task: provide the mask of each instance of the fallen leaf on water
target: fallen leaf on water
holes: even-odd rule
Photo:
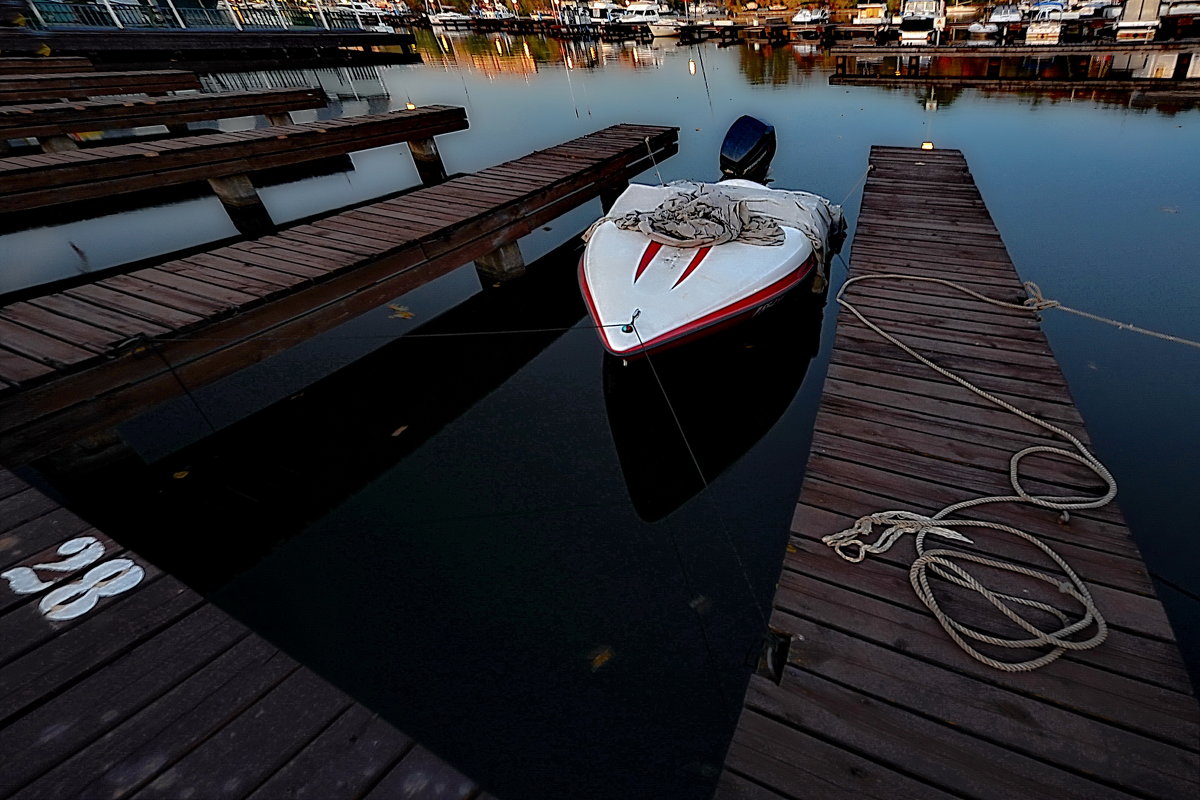
[[[173,473],[173,479],[183,479],[189,475],[189,470],[181,470]]]
[[[403,425],[398,428],[392,432],[391,436],[395,437],[400,435],[407,430],[409,426]]]
[[[389,318],[411,319],[416,315],[407,308],[408,307],[395,304],[389,304],[388,308],[394,312]]]
[[[607,646],[594,651],[591,655],[591,661],[592,671],[595,672],[613,658],[614,654],[612,648]]]

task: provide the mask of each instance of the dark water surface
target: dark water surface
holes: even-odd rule
[[[590,205],[521,243],[528,259],[546,255],[539,279],[482,293],[470,265],[399,300],[413,318],[382,309],[195,394],[203,419],[185,397],[122,429],[145,458],[71,488],[102,528],[177,573],[503,798],[700,798],[710,794],[735,720],[799,488],[831,335],[833,310],[798,304],[774,326],[738,331],[694,359],[664,363],[664,378],[710,478],[706,489],[693,482],[690,459],[671,438],[653,382],[606,359],[584,320],[572,274],[576,252],[553,251],[599,213]],[[438,139],[449,170],[471,171],[621,121],[680,126],[680,154],[661,165],[662,179],[715,178],[719,140],[736,116],[754,113],[778,127],[775,184],[847,200],[852,221],[870,144],[914,146],[924,140],[963,150],[1021,274],[1067,305],[1200,340],[1200,214],[1199,111],[1170,107],[1131,107],[1123,99],[829,87],[827,59],[799,49],[584,45],[496,37],[426,38],[426,64],[369,71],[211,77],[214,87],[322,80],[341,113],[357,114],[411,102],[465,105],[472,129]],[[1044,325],[1101,457],[1118,477],[1121,502],[1154,574],[1195,675],[1200,672],[1198,546],[1187,504],[1200,469],[1197,399],[1200,352],[1048,311]],[[89,253],[91,269],[230,234],[214,200],[196,199],[141,212],[0,237],[0,259],[21,264],[34,281],[79,269],[77,248]],[[410,186],[416,177],[402,148],[383,148],[354,156],[355,171],[281,185],[263,192],[276,219],[298,217]],[[118,235],[130,224],[155,237]],[[671,490],[655,492],[646,467]]]

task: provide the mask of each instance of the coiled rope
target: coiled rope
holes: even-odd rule
[[[1053,549],[1031,534],[1003,524],[969,519],[950,519],[950,515],[971,507],[995,503],[1026,503],[1062,512],[1065,521],[1072,510],[1103,507],[1117,495],[1114,477],[1077,437],[1057,426],[1037,418],[934,363],[869,320],[844,297],[848,289],[859,282],[901,280],[939,284],[992,305],[1013,310],[1036,311],[1050,307],[1039,292],[1030,291],[1031,297],[1022,304],[1000,301],[943,279],[898,274],[882,273],[851,278],[844,283],[835,300],[870,329],[929,368],[992,403],[1069,442],[1074,450],[1042,445],[1025,448],[1011,455],[1008,478],[1015,494],[980,497],[954,503],[929,516],[906,511],[885,511],[860,518],[852,527],[821,539],[844,559],[859,563],[869,554],[884,552],[908,532],[915,535],[916,558],[908,571],[914,591],[952,639],[973,658],[996,669],[1012,672],[1030,671],[1049,664],[1067,652],[1090,649],[1104,642],[1108,627],[1081,579]],[[1021,459],[1039,453],[1067,458],[1090,468],[1107,486],[1101,496],[1031,495],[1022,485],[1019,471]],[[1036,546],[1059,566],[1066,578],[968,551],[941,548],[925,550],[925,538],[930,535],[975,544],[956,528],[988,528],[1019,537]],[[948,582],[976,592],[1028,635],[1022,638],[995,636],[953,620],[940,606],[929,579],[929,571]],[[964,561],[1017,574],[1053,585],[1083,608],[1075,622],[1066,613],[1049,604],[989,589],[963,566]],[[980,651],[972,642],[1013,649],[1049,647],[1049,652],[1023,661],[1001,661]],[[1019,611],[1034,609],[1057,618],[1060,627],[1050,630],[1041,629]],[[872,543],[868,542],[876,525],[885,526]]]

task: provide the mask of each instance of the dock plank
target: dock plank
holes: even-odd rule
[[[94,97],[127,94],[149,94],[202,89],[200,80],[194,73],[182,70],[146,70],[122,72],[89,72],[30,74],[0,74],[0,105],[62,99],[79,100]]]
[[[106,545],[103,559],[122,555],[145,569],[147,577],[122,593],[100,597],[94,607],[73,620],[54,621],[42,616],[37,605],[42,593],[20,594],[0,581],[0,747],[6,766],[0,773],[0,796],[23,800],[70,797],[206,797],[249,798],[305,797],[333,800],[357,799],[382,779],[400,787],[425,786],[428,776],[455,776],[455,796],[476,797],[481,787],[176,580],[98,531],[11,471],[0,469],[0,488],[9,493],[0,502],[0,565],[35,564],[73,537],[88,533]],[[63,575],[58,585],[66,585],[92,564]]]
[[[162,97],[135,97],[56,103],[43,103],[0,106],[0,136],[15,138],[58,136],[94,131],[121,130],[157,125],[184,125],[189,123],[249,116],[282,114],[295,110],[323,108],[327,102],[322,90],[286,88],[214,93],[181,94]]]
[[[952,642],[910,587],[911,536],[858,564],[843,561],[820,540],[870,513],[893,508],[928,514],[972,496],[1010,495],[1008,459],[1014,451],[1058,437],[981,399],[915,361],[841,308],[808,462],[774,603],[772,626],[794,637],[781,684],[753,677],[717,793],[718,798],[877,796],[881,790],[853,770],[823,775],[813,768],[814,753],[853,753],[872,766],[962,798],[1003,798],[1017,796],[1174,798],[1197,793],[1200,777],[1200,710],[1165,614],[1117,505],[1075,511],[1065,525],[1053,511],[1009,504],[975,507],[957,516],[1002,522],[1045,538],[1078,571],[1110,626],[1108,639],[1095,649],[1072,652],[1034,673],[1003,672],[971,659]],[[960,152],[874,147],[850,261],[850,277],[890,272],[946,279],[1009,303],[1024,300],[1021,284]],[[1082,420],[1033,313],[1004,310],[919,280],[856,283],[846,294],[869,318],[932,360],[1088,442]],[[1023,462],[1022,484],[1038,495],[1101,494],[1097,476],[1059,458]],[[938,600],[946,612],[973,628],[1003,636],[1025,635],[970,592],[938,582]],[[968,531],[984,553],[1045,570],[1046,556],[1019,539],[995,530]],[[1001,587],[1063,607],[1063,596],[988,572]],[[784,741],[805,743],[788,751]]]
[[[469,192],[476,175],[464,176],[267,235],[64,290],[26,298],[22,301],[96,327],[147,337],[121,340],[97,354],[64,337],[51,340],[79,348],[54,366],[14,353],[0,360],[0,458],[24,460],[112,424],[144,406],[178,394],[180,384],[198,387],[359,315],[526,234],[633,177],[677,152],[677,129],[611,126],[609,139],[625,143],[615,155],[570,158],[569,169],[554,168],[539,174],[525,169],[529,156],[506,163],[522,179],[514,195],[510,190],[484,203],[447,203],[455,191]],[[303,279],[281,287],[265,273],[238,272],[242,263]],[[427,110],[424,120],[442,118]],[[98,338],[86,331],[89,346]]]

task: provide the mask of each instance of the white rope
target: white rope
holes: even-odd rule
[[[1071,443],[1073,450],[1043,445],[1029,447],[1014,453],[1009,462],[1009,480],[1015,494],[974,498],[949,505],[930,517],[907,511],[886,511],[862,517],[851,528],[823,537],[823,541],[849,562],[861,562],[868,554],[884,552],[906,533],[915,534],[916,558],[910,568],[910,580],[916,593],[950,636],[967,653],[984,664],[1006,671],[1029,671],[1053,662],[1067,651],[1089,649],[1106,640],[1107,626],[1082,580],[1056,552],[1033,535],[1003,524],[967,519],[950,519],[950,515],[968,508],[993,503],[1023,502],[1059,511],[1069,520],[1068,510],[1103,507],[1116,496],[1116,484],[1111,474],[1077,437],[1052,424],[1039,419],[932,362],[870,321],[843,296],[853,284],[868,281],[903,280],[938,284],[969,295],[991,305],[1014,310],[1035,311],[1045,307],[1045,300],[1017,304],[993,299],[946,280],[916,276],[884,273],[847,279],[837,296],[837,302],[873,331],[931,369],[985,399]],[[1101,496],[1059,496],[1030,494],[1022,485],[1019,470],[1021,459],[1039,453],[1068,458],[1089,468],[1106,483],[1106,491]],[[988,528],[1019,537],[1036,546],[1059,566],[1066,578],[967,551],[948,549],[925,549],[925,536],[933,535],[952,540],[974,543],[955,528]],[[956,585],[977,592],[998,611],[1028,634],[1026,638],[996,637],[956,621],[941,609],[928,577],[929,571]],[[968,562],[1017,574],[1052,585],[1083,608],[1074,623],[1067,614],[1049,604],[990,590],[961,564]],[[1048,652],[1023,661],[1000,661],[978,650],[971,641],[1012,649],[1050,647]],[[1041,611],[1058,619],[1059,628],[1044,631],[1013,607]],[[868,541],[876,525],[886,526],[873,542]],[[1081,638],[1083,631],[1094,630],[1091,635]]]
[[[1150,330],[1132,324],[1126,323],[1062,305],[1059,301],[1045,299],[1039,286],[1031,281],[1026,281],[1023,285],[1030,297],[1026,301],[1025,306],[1039,311],[1054,308],[1089,319],[1113,326],[1121,330],[1125,330],[1193,347],[1200,348],[1200,341],[1193,340]]]

